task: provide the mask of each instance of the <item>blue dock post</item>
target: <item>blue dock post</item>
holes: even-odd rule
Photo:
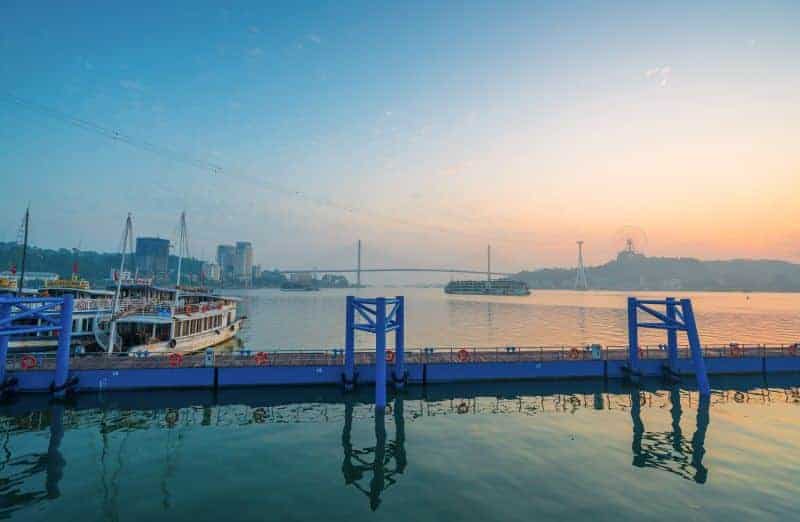
[[[345,347],[345,364],[344,383],[345,391],[352,391],[355,384],[355,331],[354,327],[355,321],[354,296],[347,296],[346,301],[346,324]]]
[[[667,329],[667,339],[668,359],[669,369],[674,375],[678,370],[678,352],[677,329],[673,327]],[[672,326],[676,322],[677,318],[675,298],[669,296],[666,300],[666,315]]]
[[[395,345],[396,355],[395,364],[393,372],[393,382],[396,389],[402,389],[405,383],[406,377],[404,349],[405,328],[404,315],[404,296],[397,296],[396,314],[395,318],[397,325],[395,332]]]
[[[0,335],[0,395],[4,394],[6,386],[6,372],[8,348],[10,335]],[[5,322],[10,322],[11,309],[11,305],[4,302],[0,304],[0,330],[5,330]]]
[[[681,299],[680,303],[682,308],[683,318],[690,347],[699,391],[701,395],[710,395],[710,387],[704,362],[700,340],[692,305],[690,299]]]
[[[59,398],[64,397],[66,392],[69,367],[70,348],[72,325],[73,301],[73,296],[68,294],[63,297],[61,304],[60,326],[56,359],[56,363],[55,376],[53,384],[53,391],[55,396]]]
[[[376,409],[384,409],[386,406],[386,310],[386,298],[379,297],[375,301],[376,310],[375,325],[376,346],[375,359],[376,357],[375,374],[375,384],[376,388],[375,395],[375,401]]]
[[[638,317],[637,298],[633,297],[628,297],[628,329],[629,351],[629,365],[632,373],[638,372],[639,368],[639,356],[638,349],[639,345],[638,336]]]

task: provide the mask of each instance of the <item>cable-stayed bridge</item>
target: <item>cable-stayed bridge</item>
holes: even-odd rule
[[[496,276],[503,277],[508,277],[514,275],[513,273],[491,271],[491,247],[487,247],[487,269],[483,270],[452,268],[401,267],[397,268],[390,267],[374,268],[362,268],[361,243],[360,239],[357,244],[357,252],[356,267],[352,268],[331,268],[295,269],[278,269],[277,271],[284,274],[312,274],[323,273],[356,274],[356,285],[361,286],[361,273],[388,273],[405,272],[412,273],[416,272],[431,273],[472,274],[484,275],[489,279]]]

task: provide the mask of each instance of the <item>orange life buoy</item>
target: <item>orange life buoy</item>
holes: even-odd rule
[[[742,357],[743,353],[743,351],[741,347],[737,344],[731,344],[730,347],[730,353],[732,357]]]
[[[469,353],[466,349],[462,349],[458,351],[457,356],[457,360],[460,362],[467,362],[469,359]]]
[[[579,358],[580,357],[580,353],[578,349],[579,348],[574,347],[572,348],[571,348],[568,354],[568,358],[574,360]]]
[[[182,354],[178,353],[173,353],[169,355],[169,365],[174,368],[182,366],[183,358]]]
[[[395,359],[395,353],[391,350],[387,350],[385,356],[386,362],[391,363],[393,363]]]
[[[30,355],[24,355],[21,359],[20,365],[22,369],[26,370],[35,368],[37,365],[37,360],[34,356]]]
[[[796,343],[789,346],[788,349],[789,354],[793,356],[796,356],[798,352],[798,348],[800,347],[800,343]]]
[[[268,360],[268,356],[266,352],[257,352],[254,358],[256,364],[260,366],[263,366],[267,364]]]
[[[457,406],[457,413],[460,414],[465,414],[469,412],[469,407],[467,403],[463,401]]]

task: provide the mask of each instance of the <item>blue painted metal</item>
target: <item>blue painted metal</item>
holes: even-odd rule
[[[251,386],[283,386],[336,385],[341,383],[341,365],[332,364],[324,366],[254,366],[250,367],[134,368],[91,370],[71,370],[70,375],[79,380],[73,389],[77,392],[124,390],[212,388],[217,387],[221,389]],[[449,383],[474,381],[591,379],[622,379],[627,375],[623,368],[628,362],[624,360],[562,360],[537,362],[434,363],[422,364],[414,363],[406,366],[409,373],[409,382],[421,383],[424,370],[427,383]],[[800,357],[716,357],[705,360],[708,375],[742,375],[762,373],[762,363],[766,374],[795,373],[800,371]],[[55,370],[17,371],[11,374],[19,380],[17,388],[20,392],[49,392],[54,379]],[[641,359],[640,364],[641,377],[658,377],[662,375],[663,359]],[[360,366],[359,382],[374,383],[376,379],[375,364]],[[695,375],[695,367],[692,359],[679,359],[679,371],[685,376]],[[215,385],[215,373],[218,378]]]
[[[354,328],[355,320],[354,296],[347,296],[346,301],[346,322],[345,345],[345,370],[343,378],[345,390],[350,392],[354,387],[356,379],[355,368],[355,332]]]
[[[639,347],[638,336],[638,318],[637,299],[633,297],[628,297],[628,318],[629,360],[630,370],[633,372],[639,372],[639,360],[638,351]]]
[[[27,334],[60,332],[59,339],[58,363],[60,367],[68,368],[69,362],[69,344],[71,337],[73,296],[67,295],[59,298],[32,298],[5,296],[0,297],[0,392],[5,392],[10,386],[10,381],[6,380],[5,372],[7,363],[8,344],[11,337]],[[66,372],[56,372],[59,378],[64,377],[62,385],[66,383]],[[21,323],[22,320],[35,321],[37,325],[25,324]],[[59,308],[59,319],[55,317],[55,310]],[[50,383],[55,387],[55,381]]]
[[[669,367],[673,372],[676,371],[678,364],[678,350],[677,329],[669,329],[667,332],[667,349],[668,353]],[[677,322],[677,312],[675,299],[671,297],[666,299],[666,305],[667,319],[672,322]]]
[[[670,375],[678,375],[677,337],[678,330],[686,332],[690,347],[695,374],[701,394],[709,394],[710,390],[697,327],[690,299],[681,299],[678,303],[674,298],[669,297],[663,300],[640,300],[634,297],[628,297],[629,358],[629,372],[641,375],[641,363],[638,356],[638,328],[660,329],[667,330],[668,368]],[[639,309],[659,321],[656,322],[640,322],[638,318]],[[665,306],[665,314],[657,310],[652,306]]]
[[[686,326],[686,331],[691,350],[691,353],[695,369],[695,375],[698,382],[699,391],[701,395],[710,395],[710,387],[703,358],[699,335],[696,324],[691,301],[687,298],[680,301],[683,312],[683,319]]]
[[[54,382],[54,395],[57,397],[62,397],[66,394],[67,382],[69,371],[70,345],[71,341],[73,300],[73,296],[68,294],[63,297],[61,308],[61,320],[56,358],[56,368]]]
[[[378,298],[376,305],[375,335],[376,337],[376,350],[375,354],[376,360],[376,373],[375,388],[376,386],[375,400],[376,408],[381,409],[385,408],[386,404],[386,330],[387,326],[386,313],[386,302],[384,298]]]
[[[405,365],[405,304],[403,296],[396,296],[397,302],[395,306],[395,318],[398,325],[395,331],[395,344],[396,356],[394,368],[392,374],[394,386],[398,389],[403,389],[407,376]]]
[[[6,379],[6,368],[8,348],[10,335],[4,333],[0,333],[0,396],[4,395],[9,383]],[[10,317],[11,309],[11,305],[5,301],[0,304],[0,324],[4,324]]]
[[[386,336],[387,332],[395,331],[396,341],[399,350],[398,357],[392,377],[395,383],[405,381],[404,334],[404,300],[402,296],[391,298],[380,297],[376,298],[357,298],[349,295],[346,302],[346,331],[345,348],[346,352],[343,378],[346,390],[352,389],[352,384],[356,376],[354,358],[354,332],[358,330],[374,334],[376,339],[375,366],[376,406],[382,408],[386,406],[386,389],[387,365]]]

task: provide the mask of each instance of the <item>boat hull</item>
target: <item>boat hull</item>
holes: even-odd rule
[[[205,331],[201,333],[174,339],[175,344],[172,348],[169,341],[133,346],[127,352],[132,355],[141,352],[147,352],[151,354],[180,353],[191,353],[201,351],[207,348],[219,345],[236,337],[240,331],[243,319],[238,319],[230,325],[214,330]]]

